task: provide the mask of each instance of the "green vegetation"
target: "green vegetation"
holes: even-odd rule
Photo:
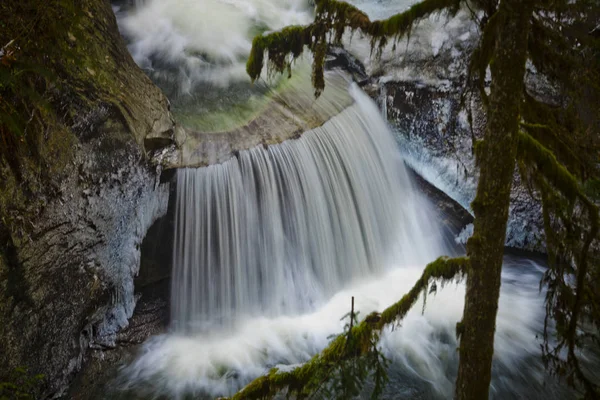
[[[427,265],[421,277],[403,298],[380,313],[371,313],[359,324],[350,328],[344,333],[336,337],[321,353],[314,356],[311,360],[299,367],[290,371],[280,371],[274,367],[268,374],[255,380],[231,398],[231,400],[271,398],[283,390],[297,398],[304,398],[318,391],[325,391],[326,398],[337,398],[346,399],[358,395],[363,382],[370,376],[374,381],[373,397],[377,397],[381,392],[387,379],[385,368],[387,363],[378,349],[379,332],[385,327],[400,322],[416,302],[420,295],[432,290],[436,281],[444,283],[458,279],[468,271],[469,259],[465,257],[450,259],[446,257],[441,257],[435,261]]]
[[[404,12],[382,21],[372,21],[354,6],[335,0],[315,0],[316,16],[311,25],[289,27],[277,32],[255,38],[246,69],[253,81],[259,78],[266,58],[270,73],[290,72],[292,63],[307,47],[314,55],[312,79],[316,97],[324,90],[323,65],[329,43],[339,44],[346,29],[368,36],[377,56],[388,42],[410,35],[413,24],[434,13],[456,13],[461,4],[469,9],[482,30],[480,41],[472,55],[462,101],[477,95],[488,109],[484,140],[476,143],[475,150],[480,176],[476,197],[472,205],[475,214],[474,233],[467,245],[469,268],[460,270],[468,275],[463,319],[457,325],[460,359],[455,398],[478,400],[488,398],[503,252],[512,184],[515,168],[542,203],[550,266],[542,281],[547,290],[543,358],[551,372],[563,377],[587,399],[600,398],[600,387],[588,377],[579,359],[581,348],[600,345],[600,294],[598,284],[600,265],[594,246],[598,246],[598,208],[593,199],[599,177],[600,81],[600,43],[594,31],[598,9],[595,0],[559,1],[533,0],[424,0]],[[315,388],[309,383],[330,375],[325,372],[349,357],[365,355],[373,347],[368,345],[384,325],[402,316],[415,303],[411,300],[421,284],[416,287],[369,325],[373,315],[351,331],[358,344],[349,355],[345,350],[345,336],[340,336],[310,362],[292,372],[280,373],[276,371],[258,379],[236,395],[235,399],[270,398],[283,389],[306,395],[306,391]],[[527,60],[560,91],[560,104],[543,104],[527,91],[525,84]],[[489,96],[484,85],[488,67],[492,77]],[[551,319],[557,325],[550,329]]]
[[[61,139],[52,138],[56,147],[43,145],[49,130],[57,130],[59,136],[64,134],[60,128],[53,103],[56,85],[60,84],[56,69],[49,57],[43,57],[49,52],[56,51],[65,34],[75,22],[70,16],[74,11],[73,1],[59,1],[39,3],[27,1],[21,2],[3,2],[0,6],[0,15],[4,16],[0,25],[0,36],[9,42],[1,43],[0,58],[0,168],[8,167],[18,183],[31,180],[29,175],[47,174],[55,171],[47,167],[55,160],[45,160],[46,157],[64,158],[69,146],[61,149]],[[54,45],[46,46],[51,40]]]
[[[36,394],[43,380],[43,375],[32,375],[24,368],[20,367],[15,369],[14,369],[9,377],[7,382],[0,382],[0,400],[33,400],[36,398]]]

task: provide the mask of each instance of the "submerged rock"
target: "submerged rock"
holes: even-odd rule
[[[327,87],[317,100],[314,96],[314,90],[310,82],[310,73],[307,64],[302,63],[289,80],[285,76],[278,86],[259,100],[245,102],[231,107],[227,110],[205,115],[199,115],[191,125],[178,126],[175,135],[175,143],[168,149],[163,149],[154,153],[154,162],[166,168],[196,167],[225,162],[241,150],[245,150],[261,145],[266,146],[297,138],[303,133],[319,126],[351,105],[353,101],[347,90],[351,80],[350,76],[340,69],[326,72]],[[215,114],[222,115],[223,121],[214,122]],[[211,121],[201,121],[202,117]],[[242,115],[237,109],[243,109]]]

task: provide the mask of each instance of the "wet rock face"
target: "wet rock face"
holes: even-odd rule
[[[117,335],[115,348],[107,349],[93,349],[87,354],[85,367],[76,377],[64,398],[79,400],[101,400],[109,398],[128,398],[120,392],[122,386],[118,376],[119,368],[124,366],[133,361],[142,344],[153,335],[157,335],[165,332],[168,321],[168,304],[162,296],[155,296],[151,293],[144,291],[132,317],[129,322],[129,326],[121,331]],[[163,291],[166,289],[164,284],[153,288],[153,290]]]
[[[140,256],[140,246],[146,232],[155,219],[166,213],[168,198],[168,185],[159,184],[157,171],[144,165],[142,151],[122,124],[108,117],[94,138],[77,146],[74,163],[79,167],[63,184],[59,196],[50,202],[36,221],[29,238],[11,244],[12,254],[5,266],[0,264],[0,271],[13,277],[2,284],[0,299],[0,363],[4,372],[18,366],[28,366],[33,372],[45,374],[45,396],[61,392],[81,365],[89,348],[109,348],[115,346],[117,331],[127,326],[136,304],[133,279],[138,272]]]
[[[363,87],[379,104],[391,124],[395,129],[406,163],[422,177],[456,201],[468,211],[476,193],[478,174],[473,151],[473,139],[482,139],[485,128],[485,112],[477,95],[470,96],[461,109],[460,99],[466,77],[469,56],[478,39],[478,29],[465,12],[459,12],[456,17],[447,20],[443,18],[425,20],[415,28],[408,43],[402,41],[396,45],[396,53],[389,45],[379,59],[370,59],[358,40],[348,49],[365,62],[366,70],[373,78]],[[515,170],[506,240],[507,246],[528,250],[541,251],[545,249],[540,202],[529,194]],[[534,71],[529,69],[526,79],[526,85],[529,93],[545,101],[554,102],[556,93],[548,81]],[[472,112],[472,129],[469,123],[467,108]]]
[[[168,182],[170,194],[168,210],[166,214],[156,220],[148,230],[141,244],[139,274],[134,278],[135,298],[138,299],[133,315],[129,320],[127,327],[119,331],[110,346],[93,346],[88,353],[82,369],[76,376],[64,398],[83,400],[90,400],[112,398],[128,398],[121,391],[123,387],[118,375],[119,369],[133,361],[142,344],[152,336],[163,333],[168,329],[169,313],[170,278],[172,266],[173,236],[175,212],[175,175],[174,170],[161,173],[161,182]]]
[[[482,139],[485,127],[485,116],[480,102],[474,98],[471,103],[473,114],[473,131],[469,125],[466,112],[460,108],[460,88],[458,84],[450,90],[409,82],[387,82],[381,86],[380,100],[387,111],[388,119],[396,129],[398,139],[407,163],[424,178],[447,194],[468,210],[476,192],[478,174],[473,151],[473,138]],[[506,246],[535,251],[544,251],[543,225],[540,202],[533,198],[521,182],[519,174],[515,171],[511,197],[511,204],[506,241]]]
[[[44,374],[43,383],[36,398],[55,398],[63,392],[92,349],[109,349],[117,345],[119,331],[128,326],[138,298],[134,290],[134,278],[139,272],[141,242],[152,223],[167,212],[169,184],[160,182],[161,169],[150,165],[146,152],[172,142],[174,126],[167,99],[133,62],[120,36],[109,3],[103,0],[81,0],[82,16],[77,27],[82,29],[69,50],[82,55],[83,67],[69,66],[64,72],[72,75],[56,95],[56,109],[62,112],[46,134],[40,146],[47,150],[47,156],[38,164],[52,171],[49,182],[28,174],[30,191],[21,190],[12,175],[0,162],[0,198],[3,206],[0,210],[0,382],[4,382],[15,367],[27,367],[32,374]],[[51,138],[65,138],[54,148],[50,147]],[[58,158],[53,156],[53,150],[65,154],[58,168]],[[22,165],[35,164],[26,159]]]

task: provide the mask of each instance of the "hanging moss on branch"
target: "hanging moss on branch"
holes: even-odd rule
[[[333,375],[338,368],[344,361],[365,357],[378,358],[379,354],[377,346],[380,331],[385,327],[398,322],[403,318],[417,301],[421,293],[426,293],[430,288],[430,283],[434,281],[449,282],[461,277],[467,273],[469,266],[469,259],[465,257],[453,258],[441,257],[427,265],[422,275],[410,291],[397,302],[386,309],[380,314],[375,312],[368,315],[361,323],[354,327],[346,334],[337,336],[323,351],[301,366],[290,371],[280,371],[274,367],[267,375],[257,378],[236,394],[229,400],[255,400],[272,398],[282,391],[287,390],[288,394],[303,398],[318,390],[327,379]],[[385,371],[375,371],[375,378],[377,382],[377,374],[381,375]]]
[[[596,176],[600,173],[597,157],[600,151],[600,138],[583,125],[577,115],[577,111],[573,104],[569,104],[565,107],[548,105],[537,100],[527,93],[523,93],[525,101],[522,108],[522,119],[521,128],[554,154],[559,162],[565,166],[576,178],[584,181],[589,178]]]
[[[584,193],[575,177],[563,165],[559,163],[555,155],[527,133],[519,132],[519,157],[530,165],[535,165],[539,174],[566,199],[569,203],[573,203],[577,198],[588,214],[589,231],[583,242],[582,252],[579,258],[579,262],[584,264],[582,268],[586,268],[585,263],[591,242],[597,237],[599,229],[600,221],[598,213],[598,208]],[[548,186],[539,187],[545,194],[550,190]]]
[[[579,184],[573,175],[561,164],[557,161],[556,156],[530,135],[526,133],[520,132],[518,137],[519,139],[519,157],[529,164],[534,163],[537,167],[538,171],[542,173],[550,183],[554,186],[569,200],[573,200],[580,194]]]
[[[278,31],[267,35],[257,36],[253,39],[252,48],[246,66],[246,71],[253,81],[257,79],[260,75],[263,67],[264,59],[264,53],[268,50],[270,63],[276,71],[282,72],[287,66],[286,59],[289,53],[294,59],[298,57],[304,52],[304,46],[312,47],[312,26],[290,26]]]
[[[592,322],[595,343],[599,345],[600,309],[600,285],[600,260],[590,260],[590,249],[598,231],[598,208],[585,195],[579,183],[587,183],[588,190],[599,182],[598,152],[600,148],[598,108],[600,96],[600,65],[598,61],[600,42],[597,37],[597,0],[468,0],[423,0],[404,12],[382,21],[370,21],[367,15],[352,5],[336,0],[315,0],[316,18],[311,25],[281,31],[256,39],[248,65],[248,72],[253,81],[259,78],[266,58],[270,73],[291,72],[291,63],[307,48],[314,54],[313,83],[317,97],[324,88],[323,63],[328,43],[340,44],[345,32],[357,32],[370,38],[372,48],[378,57],[387,43],[410,35],[414,24],[432,14],[446,12],[453,15],[463,3],[483,32],[480,41],[472,56],[461,102],[465,106],[466,95],[477,89],[483,99],[487,114],[485,137],[475,148],[480,175],[476,199],[472,205],[475,215],[475,233],[468,243],[469,267],[463,322],[457,326],[457,333],[462,332],[456,394],[458,399],[479,400],[489,397],[494,336],[507,219],[509,214],[510,194],[516,164],[526,182],[531,182],[542,194],[549,254],[560,254],[561,262],[553,263],[541,284],[548,286],[547,317],[556,319],[557,335],[563,339],[552,356],[558,359],[561,348],[569,354],[566,362],[556,362],[553,368],[558,375],[567,377],[570,385],[580,388],[582,383],[588,398],[599,397],[597,388],[582,372],[575,350],[583,347],[579,333],[583,321]],[[561,95],[552,106],[542,104],[527,92],[531,88],[524,83],[531,69],[525,65],[533,65],[536,73],[542,73]],[[391,317],[403,314],[409,308],[414,295],[413,291],[381,315],[372,315],[366,318],[375,324],[374,332]],[[316,358],[316,372],[332,366],[319,364],[323,359]],[[492,78],[491,87],[486,87],[486,75],[489,70]],[[271,391],[274,377],[262,382]],[[294,377],[274,371],[277,377]],[[473,114],[468,112],[471,128]]]
[[[269,73],[282,73],[287,70],[291,75],[291,63],[303,53],[305,46],[315,55],[313,63],[313,84],[315,88],[315,95],[319,96],[324,88],[323,68],[327,46],[330,42],[340,44],[345,31],[359,32],[371,38],[371,46],[381,51],[391,37],[396,41],[410,33],[415,23],[431,15],[445,10],[455,14],[459,8],[460,0],[424,0],[414,5],[406,11],[395,15],[385,20],[371,21],[365,13],[352,5],[345,2],[334,0],[315,0],[316,12],[315,22],[307,26],[291,26],[279,31],[257,37],[253,40],[253,44],[246,67],[247,72],[254,83],[261,75],[266,53],[268,62]]]
[[[600,337],[597,330],[600,326],[600,305],[592,285],[598,273],[598,265],[589,262],[590,250],[593,241],[597,239],[600,226],[600,219],[597,206],[586,196],[576,178],[559,162],[554,154],[529,134],[521,132],[519,136],[519,156],[529,168],[542,198],[544,224],[551,267],[545,274],[543,281],[548,287],[546,298],[547,315],[545,320],[543,354],[545,363],[555,372],[566,377],[571,386],[577,381],[585,388],[585,398],[597,398],[600,394],[600,386],[583,371],[577,351],[584,345],[585,340],[600,342]],[[549,327],[550,318],[554,319],[556,326],[551,334]],[[558,339],[555,344],[551,344],[550,337]],[[556,228],[559,221],[563,228]],[[575,277],[574,285],[569,277]]]
[[[382,329],[385,326],[403,318],[418,299],[419,294],[427,289],[430,281],[435,280],[446,282],[453,280],[458,274],[468,274],[469,259],[466,257],[453,258],[441,257],[427,265],[421,277],[412,288],[401,300],[384,310],[381,315],[381,319],[378,324],[378,329]]]

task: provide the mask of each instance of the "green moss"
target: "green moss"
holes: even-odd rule
[[[420,20],[432,14],[446,10],[455,13],[458,9],[459,1],[453,0],[429,0],[422,1],[412,6],[406,11],[395,15],[386,20],[375,21],[367,27],[366,33],[372,37],[372,46],[378,41],[380,49],[386,44],[386,38],[393,38],[397,39],[406,35],[410,35],[413,25]],[[360,30],[365,30],[361,26]]]
[[[44,375],[39,374],[35,375],[31,374],[25,367],[18,367],[11,371],[10,375],[7,377],[7,381],[0,382],[0,399],[7,400],[11,399],[32,400],[38,397],[35,395],[39,392],[39,388],[42,384],[44,380]]]
[[[600,179],[596,178],[590,180],[585,183],[584,188],[585,194],[596,202],[600,202]]]
[[[275,72],[282,72],[287,69],[292,60],[298,57],[303,53],[304,46],[312,46],[312,26],[290,26],[279,31],[263,36],[256,36],[253,40],[252,48],[246,66],[246,70],[253,82],[260,77],[264,62],[264,53],[268,51],[269,57],[269,65]],[[288,61],[288,56],[293,59]]]
[[[457,340],[460,340],[460,338],[464,331],[464,324],[461,322],[463,321],[460,321],[456,323],[456,329],[455,329]]]
[[[519,136],[519,156],[529,164],[535,164],[540,172],[566,197],[572,200],[580,194],[580,188],[576,179],[557,159],[555,155],[527,133],[520,132]]]
[[[378,324],[379,328],[394,322],[399,319],[402,319],[418,299],[420,293],[427,289],[430,281],[436,279],[443,281],[448,281],[453,279],[458,275],[463,273],[467,270],[469,263],[468,258],[464,257],[456,258],[441,257],[427,265],[421,277],[409,292],[403,296],[401,300],[386,309],[381,315],[381,319]]]
[[[466,272],[469,264],[469,259],[465,257],[455,258],[441,257],[427,265],[421,277],[409,292],[398,302],[387,308],[380,314],[372,313],[363,321],[354,327],[346,334],[337,336],[323,351],[301,366],[291,371],[283,372],[273,369],[267,375],[257,378],[239,392],[234,395],[231,400],[265,399],[272,398],[278,393],[287,389],[289,394],[308,395],[322,385],[323,381],[331,377],[332,373],[345,360],[367,356],[378,357],[377,345],[379,332],[385,327],[403,318],[417,300],[421,292],[427,289],[431,280],[449,281]],[[379,375],[385,373],[374,367]]]
[[[110,45],[113,40],[121,40],[117,32],[109,36],[111,18],[115,20],[110,7],[102,2],[87,0],[76,2],[69,0],[58,0],[40,3],[32,0],[25,0],[17,2],[3,2],[0,8],[0,15],[10,15],[0,25],[0,36],[10,42],[3,50],[5,54],[0,66],[0,162],[8,164],[17,180],[24,183],[23,188],[35,193],[35,187],[45,186],[44,178],[54,178],[59,182],[62,171],[71,159],[75,138],[69,127],[74,124],[65,109],[73,110],[72,103],[78,104],[89,111],[101,102],[118,103],[123,79],[114,79],[114,72],[118,70]],[[39,176],[43,179],[27,181],[27,176]]]
[[[583,180],[598,175],[597,156],[600,144],[598,136],[593,133],[593,128],[584,125],[578,115],[579,111],[573,104],[573,100],[565,99],[567,105],[559,106],[551,106],[538,101],[530,95],[525,94],[525,101],[522,108],[522,117],[524,121],[520,124],[522,129],[554,154],[559,161],[576,177]]]
[[[291,73],[291,64],[293,60],[300,56],[306,47],[314,54],[313,71],[312,79],[316,97],[320,94],[324,87],[323,69],[329,34],[333,41],[339,43],[347,30],[353,31],[359,31],[370,37],[372,47],[382,49],[388,38],[399,38],[410,33],[413,25],[418,21],[434,13],[446,10],[457,12],[459,0],[425,0],[414,5],[406,11],[385,20],[371,22],[367,15],[355,7],[345,2],[334,0],[316,0],[316,17],[313,23],[307,26],[293,26],[287,27],[280,31],[254,38],[252,48],[246,66],[246,70],[253,82],[260,77],[264,63],[266,53],[268,53],[268,64],[270,73]]]

